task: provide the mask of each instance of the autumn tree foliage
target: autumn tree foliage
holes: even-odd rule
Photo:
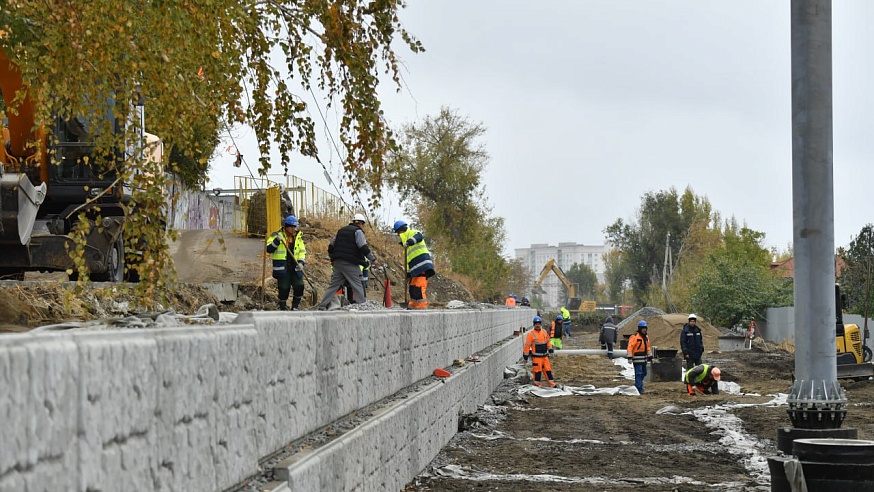
[[[739,224],[734,218],[724,220],[711,206],[706,197],[698,196],[688,187],[681,195],[674,189],[644,194],[637,220],[627,223],[619,219],[604,231],[616,248],[608,258],[608,291],[613,298],[619,295],[618,287],[624,278],[632,283],[636,304],[655,306],[667,311],[694,312],[721,326],[730,326],[747,321],[752,317],[762,318],[766,308],[790,305],[792,301],[792,285],[770,270],[771,252],[764,245],[764,234]]]
[[[11,0],[0,9],[0,48],[19,69],[32,99],[38,102],[37,124],[48,122],[56,115],[65,117],[115,114],[131,132],[114,137],[109,122],[95,120],[94,125],[103,125],[97,145],[104,149],[124,148],[132,143],[139,122],[130,120],[129,108],[145,99],[149,131],[160,136],[173,159],[165,163],[168,169],[180,171],[195,183],[204,177],[215,133],[240,123],[252,126],[261,150],[260,174],[277,165],[287,169],[295,155],[317,157],[318,151],[313,111],[306,95],[322,94],[340,115],[339,142],[344,148],[346,185],[355,190],[371,188],[371,204],[379,203],[387,155],[395,143],[384,119],[376,88],[384,72],[398,82],[398,58],[393,47],[403,46],[417,53],[423,46],[401,27],[398,16],[404,0],[301,0],[242,1],[238,0],[85,0],[58,2]],[[157,272],[164,272],[168,256],[160,252],[167,242],[146,230],[160,228],[161,176],[156,177],[145,190],[134,194],[133,201],[148,218],[126,227],[126,234],[148,237],[144,244]],[[137,171],[155,172],[134,155],[117,170],[122,180],[131,182]],[[278,149],[279,162],[269,162],[270,148]]]
[[[424,117],[423,121],[404,125],[399,134],[397,151],[392,153],[389,165],[389,182],[399,192],[407,212],[424,230],[437,254],[445,255],[448,265],[453,271],[478,280],[483,286],[477,293],[481,297],[503,298],[511,286],[525,284],[517,271],[502,255],[505,232],[503,218],[492,216],[482,183],[482,175],[490,159],[481,140],[486,132],[485,127],[447,107],[443,107],[437,115]]]
[[[874,284],[872,276],[874,269],[874,225],[866,223],[846,248],[839,248],[838,253],[844,264],[840,272],[840,281],[843,293],[847,296],[848,304],[847,308],[850,313],[871,317],[874,310]]]

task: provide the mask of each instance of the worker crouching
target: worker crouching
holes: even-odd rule
[[[721,378],[721,372],[719,368],[711,366],[707,364],[700,364],[686,371],[684,375],[684,380],[689,395],[694,397],[696,393],[719,395],[718,382]]]
[[[545,372],[549,387],[555,387],[549,356],[554,352],[550,339],[550,335],[542,327],[542,318],[536,315],[533,319],[533,329],[527,334],[523,350],[523,359],[527,360],[531,356],[532,364],[532,371],[534,378],[534,386],[541,386],[541,374]]]

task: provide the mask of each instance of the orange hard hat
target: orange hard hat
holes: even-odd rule
[[[437,377],[446,378],[444,377],[448,377],[452,374],[447,371],[443,369],[439,368],[438,368],[434,370],[434,375]]]
[[[714,367],[711,371],[711,376],[712,376],[714,380],[719,381],[721,377],[721,372],[719,368],[718,367]]]

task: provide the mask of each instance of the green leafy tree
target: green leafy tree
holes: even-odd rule
[[[625,270],[625,263],[622,261],[621,252],[618,248],[614,248],[604,254],[605,274],[605,284],[606,288],[605,295],[607,301],[616,304],[623,304],[625,291],[625,285],[628,275]]]
[[[838,254],[845,264],[841,267],[840,276],[840,281],[843,293],[847,295],[848,311],[854,314],[866,315],[871,318],[874,307],[871,302],[874,298],[874,262],[874,225],[868,223],[860,231],[858,235],[853,238],[847,248],[839,248]]]
[[[505,295],[508,282],[513,282],[512,268],[501,254],[506,233],[503,218],[491,217],[491,210],[487,205],[481,177],[490,159],[481,141],[486,131],[481,124],[473,122],[444,106],[436,116],[428,116],[422,122],[405,125],[399,133],[399,146],[390,156],[388,171],[389,183],[398,191],[408,214],[416,218],[429,237],[434,248],[443,252],[452,271],[478,279],[483,285],[484,292],[476,293],[483,298]]]
[[[405,1],[367,2],[356,0],[270,0],[266,1],[206,0],[48,2],[33,0],[17,0],[0,9],[0,49],[18,67],[30,99],[37,102],[36,125],[52,121],[54,114],[63,117],[114,114],[125,122],[126,134],[115,136],[108,120],[91,122],[100,136],[94,144],[104,153],[134,144],[140,124],[130,119],[127,110],[144,97],[148,106],[150,131],[162,137],[173,159],[167,169],[186,167],[177,150],[193,159],[190,181],[202,179],[213,136],[212,123],[219,129],[242,123],[252,126],[261,150],[260,173],[267,174],[271,147],[278,148],[279,164],[287,170],[294,154],[318,158],[313,106],[305,101],[318,90],[324,102],[339,109],[339,143],[345,148],[343,166],[346,184],[354,190],[372,188],[371,204],[379,203],[386,165],[385,157],[395,144],[385,120],[377,92],[380,76],[385,71],[398,83],[398,60],[393,47],[396,39],[415,53],[423,47],[400,26],[398,14]],[[171,264],[161,226],[162,176],[152,180],[148,189],[135,192],[131,206],[152,219],[126,224],[125,232],[141,239],[147,269],[161,279]],[[132,158],[116,169],[121,181],[132,182],[137,172],[155,172],[143,158]],[[19,104],[25,94],[17,94]]]
[[[792,286],[781,277],[770,270],[770,251],[762,245],[765,234],[745,228],[739,230],[727,229],[722,247],[711,251],[706,262],[702,266],[690,299],[691,310],[704,314],[713,320],[715,325],[730,327],[748,320],[753,317],[763,319],[766,308],[792,305]]]
[[[590,300],[594,299],[597,285],[597,275],[588,265],[584,264],[574,263],[571,267],[565,274],[570,282],[575,285],[576,291],[576,296],[586,300]]]
[[[666,246],[670,246],[671,251],[677,253],[681,251],[690,226],[697,221],[708,222],[712,220],[710,202],[704,197],[697,197],[689,186],[681,196],[674,188],[664,191],[646,193],[642,198],[637,223],[625,223],[621,218],[605,229],[606,238],[621,251],[625,272],[632,284],[636,303],[642,305],[647,303],[650,285],[659,290],[664,269]]]

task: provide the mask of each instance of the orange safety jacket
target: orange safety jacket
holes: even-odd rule
[[[649,357],[651,356],[652,350],[648,337],[643,335],[642,336],[639,332],[632,335],[629,339],[627,347],[627,357],[631,359],[632,364],[646,364]]]
[[[550,332],[551,338],[562,338],[563,332],[563,323],[556,320],[552,322],[551,334]]]
[[[511,297],[507,297],[505,301],[505,306],[515,307],[516,305],[515,299]]]
[[[534,357],[545,357],[549,355],[548,352],[552,347],[549,335],[546,330],[541,328],[540,330],[534,329],[528,332],[523,350],[523,355],[531,355]]]

